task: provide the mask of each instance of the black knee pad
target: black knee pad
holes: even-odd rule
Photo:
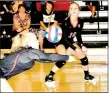
[[[63,67],[66,63],[66,61],[58,61],[60,62],[56,62],[55,65],[59,68]]]
[[[88,65],[88,61],[87,57],[85,57],[79,60],[81,60],[81,63],[83,66]]]

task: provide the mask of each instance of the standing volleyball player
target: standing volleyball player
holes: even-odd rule
[[[94,78],[94,76],[90,75],[88,68],[88,59],[84,53],[87,49],[83,44],[81,36],[83,24],[82,19],[81,21],[79,17],[78,19],[79,11],[80,13],[80,8],[78,4],[74,2],[72,2],[69,7],[68,17],[66,18],[64,23],[63,24],[63,28],[62,26],[63,32],[63,37],[61,41],[60,41],[58,46],[56,47],[57,53],[65,55],[66,54],[66,50],[67,48],[67,53],[73,55],[77,56],[80,60],[84,71],[84,79],[87,80],[93,80]],[[65,61],[61,62],[57,62],[48,75],[46,76],[45,81],[46,82],[50,82],[54,81],[53,77],[58,70],[63,67],[66,63]],[[74,42],[74,37],[76,37],[78,42],[78,44]]]
[[[40,49],[43,51],[43,44],[45,32],[47,29],[48,28],[52,25],[58,26],[58,21],[56,21],[56,14],[53,10],[54,6],[54,3],[50,1],[47,1],[45,4],[45,8],[42,12],[40,18],[41,16],[40,21],[40,27],[41,31],[39,33],[39,38],[38,36],[39,40]]]

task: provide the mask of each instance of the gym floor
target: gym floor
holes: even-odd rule
[[[78,63],[74,62],[70,63],[68,63],[55,74],[54,78],[56,82],[55,87],[56,88],[51,89],[46,86],[44,82],[45,77],[49,72],[53,66],[55,64],[53,63],[45,63],[47,64],[36,62],[34,66],[31,69],[10,78],[8,81],[11,87],[13,88],[14,92],[107,92],[107,65],[103,63],[104,64],[100,63],[94,62],[89,65],[89,69],[91,74],[95,76],[96,80],[96,84],[93,82],[84,81],[84,74],[82,68],[82,66]]]

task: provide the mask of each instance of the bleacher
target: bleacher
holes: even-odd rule
[[[88,9],[85,4],[85,2],[81,1],[74,1],[76,2],[80,5],[81,9],[79,16],[79,17],[83,19],[85,23],[84,24],[83,30],[82,33],[82,38],[84,43],[88,49],[89,51],[93,51],[92,52],[88,52],[89,58],[89,60],[92,60],[92,55],[93,57],[93,59],[98,61],[106,61],[107,59],[107,48],[106,48],[108,45],[108,41],[107,37],[108,33],[108,1],[104,1],[106,0],[102,1],[98,1],[100,2],[100,6],[98,11],[97,9],[97,15],[94,19],[94,23],[90,23],[89,21],[90,21],[91,12]],[[8,53],[6,52],[9,51],[9,50],[11,46],[11,38],[7,36],[10,35],[12,30],[12,24],[8,24],[10,23],[6,24],[1,24],[0,29],[0,40],[1,44],[0,48],[2,49],[2,52],[5,51],[4,53]],[[61,5],[61,9],[59,7],[57,11],[55,8],[56,13],[57,12],[59,16],[58,15],[60,26],[62,22],[65,17],[66,17],[67,13],[67,6],[65,9],[65,5]],[[44,46],[46,52],[54,52],[54,50],[52,44],[47,42],[48,41],[45,41]],[[31,25],[33,27],[39,28],[39,19],[38,21],[36,20],[36,24],[34,21]],[[58,5],[58,3],[62,3],[60,2],[55,2],[57,1],[53,2]],[[36,15],[37,15],[38,18],[38,13],[40,13],[40,11],[38,11]],[[4,32],[3,25],[6,28]],[[62,10],[61,11],[62,7],[64,7],[64,10]],[[68,4],[68,2],[67,2],[63,4]],[[36,19],[36,18],[37,17],[33,18],[31,19]],[[3,35],[8,37],[1,37],[4,36]],[[90,53],[94,53],[93,55]],[[96,57],[98,55],[100,56]],[[76,37],[75,40],[76,42]],[[38,7],[37,5],[36,7]],[[9,49],[7,50],[5,49]],[[96,56],[94,55],[96,54]],[[101,59],[98,59],[99,58]]]
[[[97,9],[97,15],[94,20],[94,23],[90,24],[92,23],[89,23],[90,19],[88,18],[91,16],[91,12],[86,10],[88,9],[85,7],[85,2],[80,1],[76,1],[81,7],[81,11],[79,16],[82,18],[84,18],[85,23],[83,29],[83,35],[82,37],[84,42],[87,43],[96,43],[94,44],[98,46],[96,47],[102,47],[107,46],[107,41],[108,41],[107,37],[108,31],[108,2],[106,1],[98,1],[100,2],[100,6],[98,11]]]

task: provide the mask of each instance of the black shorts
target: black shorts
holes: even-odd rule
[[[69,47],[69,45],[63,40],[60,41],[53,46],[57,47],[59,45],[64,45],[65,49],[68,49]]]
[[[64,39],[62,39],[58,42],[57,43],[53,43],[49,42],[45,37],[44,39],[44,48],[55,48],[59,45],[64,45],[65,49],[68,49],[69,47],[69,46]],[[74,43],[73,41],[72,44]]]
[[[56,48],[59,44],[60,46],[60,42],[54,43],[49,42],[45,37],[44,39],[44,45],[43,43],[45,49],[46,48]]]

